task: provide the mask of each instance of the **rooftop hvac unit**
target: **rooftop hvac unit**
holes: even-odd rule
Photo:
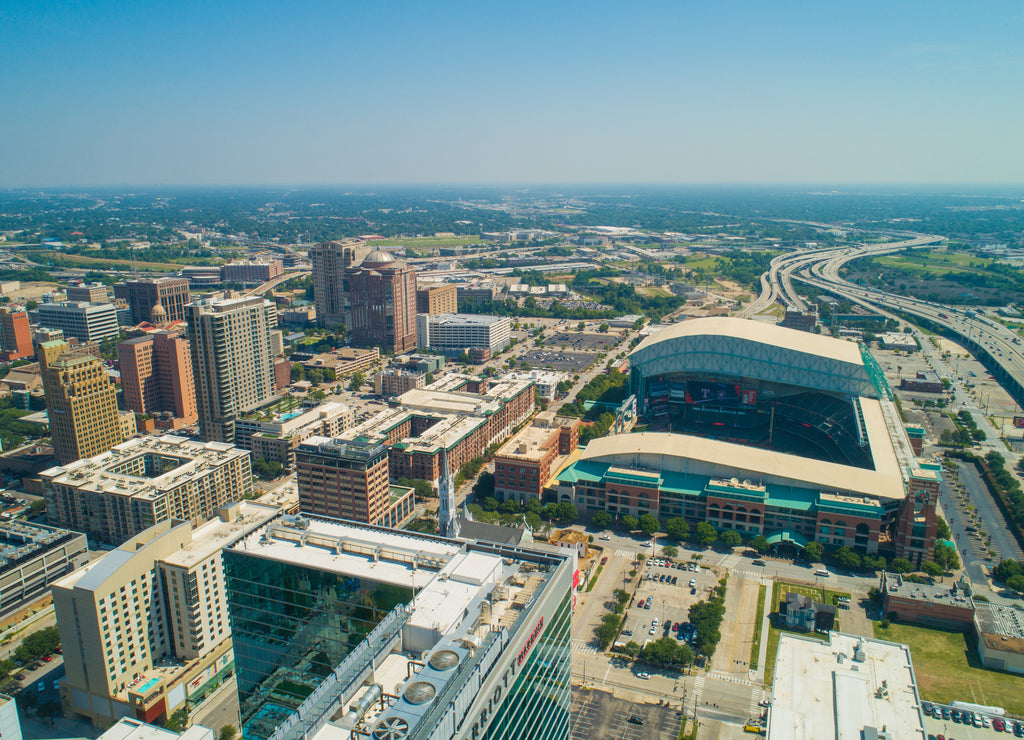
[[[380,722],[373,732],[373,736],[374,740],[403,740],[408,736],[410,729],[409,723],[404,719],[400,717],[389,717]]]

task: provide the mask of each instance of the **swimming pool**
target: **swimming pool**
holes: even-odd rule
[[[158,678],[151,678],[144,684],[139,688],[139,693],[143,694],[157,684],[159,680]]]

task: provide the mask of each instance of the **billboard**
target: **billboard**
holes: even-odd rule
[[[757,403],[757,391],[753,389],[744,389],[742,393],[742,403],[746,405],[753,405]]]
[[[740,385],[702,381],[686,381],[686,402],[693,404],[709,403],[722,404],[737,404],[740,399]]]
[[[1015,416],[1013,419],[1013,424],[1014,428],[1024,429],[1024,417],[1019,416]]]

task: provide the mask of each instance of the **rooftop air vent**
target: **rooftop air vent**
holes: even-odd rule
[[[410,729],[409,722],[400,717],[390,717],[381,721],[373,733],[374,740],[402,740],[408,736]]]
[[[418,681],[409,685],[404,692],[403,696],[406,701],[412,704],[417,705],[428,703],[436,696],[436,689],[433,684],[426,681]]]
[[[451,670],[458,665],[461,659],[459,654],[453,650],[443,649],[433,653],[429,660],[429,665],[434,669],[440,672]]]

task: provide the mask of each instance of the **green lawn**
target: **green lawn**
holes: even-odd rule
[[[756,619],[754,627],[753,638],[751,649],[750,668],[756,670],[759,665],[759,657],[763,623],[763,612],[766,599],[767,587],[763,583],[759,588],[759,593],[756,611]]]
[[[1018,715],[1024,714],[1024,677],[986,669],[982,666],[973,641],[964,633],[950,632],[903,624],[892,624],[886,629],[876,622],[874,628],[876,638],[909,645],[920,695],[924,699],[942,703],[958,700],[1003,707],[1010,713]]]

